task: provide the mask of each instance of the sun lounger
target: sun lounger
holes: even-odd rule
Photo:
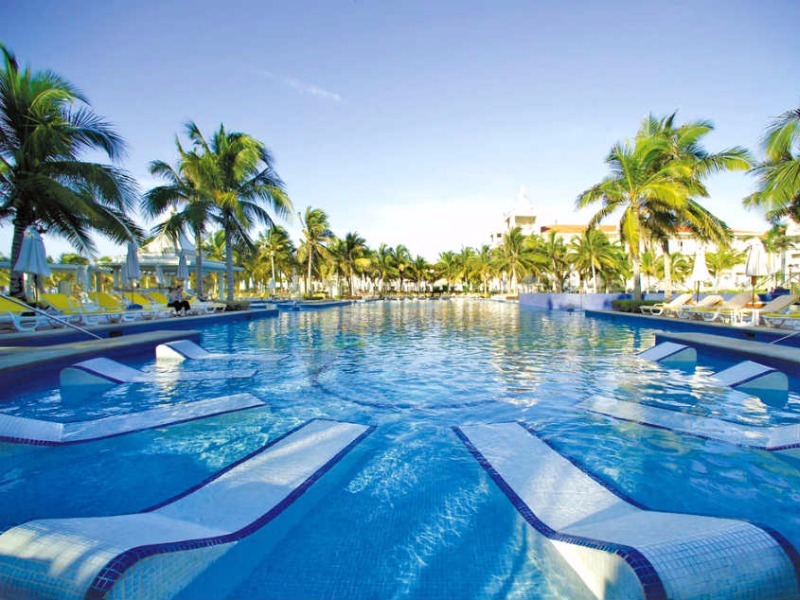
[[[156,408],[136,413],[116,415],[89,421],[60,423],[0,414],[0,441],[7,442],[40,445],[58,445],[82,442],[117,436],[132,432],[166,426],[256,407],[265,406],[264,402],[249,393],[243,393],[208,399],[177,404],[172,406]]]
[[[19,332],[29,332],[44,324],[47,319],[38,315],[29,307],[24,306],[6,298],[0,298],[0,325],[8,325],[13,329]]]
[[[675,310],[675,315],[679,318],[689,318],[695,316],[695,311],[703,311],[724,303],[724,298],[719,295],[713,294],[704,297],[695,303],[682,306]]]
[[[369,426],[324,420],[314,420],[273,441],[180,495],[140,513],[101,517],[36,520],[15,527],[0,535],[0,598],[171,598],[235,543],[276,518],[372,431]]]
[[[206,350],[192,341],[188,340],[177,340],[157,345],[155,351],[157,361],[166,361],[201,360],[212,359],[246,361],[254,361],[259,362],[263,361],[274,362],[277,356],[265,354],[248,354],[239,352],[230,354],[222,353],[211,353]]]
[[[110,315],[116,315],[115,320],[130,321],[145,318],[153,318],[154,314],[152,311],[147,311],[142,309],[132,310],[128,310],[127,305],[120,299],[106,292],[90,292],[88,296]]]
[[[658,303],[653,305],[640,306],[640,311],[644,314],[656,316],[666,316],[680,308],[692,300],[692,293],[686,293],[678,296],[667,302]]]
[[[60,371],[60,383],[62,387],[75,387],[106,386],[127,383],[140,383],[162,381],[199,381],[225,379],[248,378],[255,374],[255,370],[196,371],[192,372],[162,373],[149,373],[138,370],[107,358],[95,358],[72,365]]]
[[[100,308],[92,309],[87,308],[81,305],[80,301],[74,300],[65,294],[55,293],[43,293],[41,296],[42,300],[60,312],[59,318],[81,325],[86,325],[90,326],[100,324],[102,321],[109,322],[108,313]]]
[[[712,307],[686,307],[684,310],[690,317],[699,318],[709,322],[718,321],[730,321],[733,315],[741,309],[743,309],[752,298],[752,292],[741,292],[728,300],[716,305]]]
[[[598,598],[724,598],[728,599],[796,597],[800,592],[794,560],[798,553],[781,534],[748,522],[724,518],[652,511],[617,492],[557,452],[533,432],[516,423],[464,426],[454,429],[469,450],[529,524],[552,541],[554,547]]]
[[[677,366],[692,367],[696,364],[697,358],[697,354],[696,349],[685,345],[672,342],[663,342],[636,354],[638,357],[670,366]]]
[[[787,295],[778,296],[760,308],[745,308],[738,311],[734,314],[732,319],[731,324],[735,326],[755,326],[759,324],[762,314],[769,315],[771,319],[780,318],[780,315],[789,311],[791,306],[797,302],[798,295]]]

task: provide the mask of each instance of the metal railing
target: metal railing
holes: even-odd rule
[[[0,297],[17,305],[24,308],[26,311],[30,311],[62,325],[73,329],[89,336],[95,339],[103,339],[102,337],[91,332],[85,329],[40,309],[32,307],[16,298],[2,294],[0,294]]]

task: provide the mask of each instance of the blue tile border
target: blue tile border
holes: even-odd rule
[[[127,570],[142,559],[158,554],[208,547],[231,542],[244,538],[259,529],[279,515],[308,490],[308,488],[340,461],[357,445],[375,430],[375,426],[371,426],[329,460],[270,510],[238,531],[214,537],[140,546],[123,552],[107,563],[95,578],[85,595],[85,600],[99,600],[105,598],[113,586]],[[317,419],[312,419],[292,429],[242,458],[232,463],[200,483],[170,499],[141,511],[143,513],[151,512],[170,504],[202,488],[244,462],[260,454]]]
[[[667,600],[666,590],[656,570],[645,556],[635,548],[620,544],[612,543],[585,537],[563,534],[553,529],[540,520],[530,508],[508,484],[458,426],[454,426],[453,431],[488,474],[509,499],[518,512],[539,532],[550,539],[587,547],[615,554],[624,560],[633,570],[640,582],[647,600]],[[595,477],[581,468],[581,470],[600,483]],[[530,432],[528,428],[523,426],[526,430]]]

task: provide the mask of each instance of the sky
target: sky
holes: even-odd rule
[[[678,112],[678,122],[708,118],[716,127],[703,141],[710,152],[740,144],[761,158],[760,141],[766,126],[780,113],[800,105],[798,82],[800,3],[794,0],[656,2],[482,1],[463,0],[177,1],[171,2],[0,0],[0,39],[25,65],[57,72],[79,88],[127,142],[128,152],[120,164],[136,178],[143,192],[160,183],[147,172],[150,160],[176,161],[175,136],[185,140],[184,124],[193,119],[208,137],[222,122],[228,130],[248,133],[268,146],[297,213],[310,206],[324,209],[337,236],[356,231],[372,246],[405,244],[411,252],[435,261],[439,252],[486,244],[525,186],[539,225],[587,223],[594,210],[574,211],[576,197],[609,174],[605,158],[614,143],[634,136],[643,117]],[[706,182],[711,196],[701,203],[735,229],[767,229],[761,214],[743,209],[741,199],[754,190],[754,177],[741,172],[713,176]],[[66,242],[44,235],[49,255],[72,251]],[[124,254],[124,250],[98,235],[98,254]],[[0,228],[0,253],[10,254],[11,230]],[[297,242],[299,225],[296,217],[286,225]]]

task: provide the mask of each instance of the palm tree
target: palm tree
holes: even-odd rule
[[[729,247],[721,247],[715,252],[710,252],[706,253],[706,261],[710,274],[715,277],[714,287],[715,291],[719,291],[719,282],[720,278],[723,273],[744,262],[746,258],[746,254]]]
[[[762,142],[766,155],[764,160],[750,171],[758,177],[757,191],[745,199],[745,205],[766,208],[769,220],[776,221],[787,216],[800,224],[800,107],[785,112],[770,124]]]
[[[395,259],[394,250],[386,244],[382,243],[373,255],[373,259],[380,281],[380,294],[382,297],[385,293],[385,281],[396,274],[395,265]]]
[[[394,255],[395,261],[395,267],[398,272],[400,287],[400,292],[404,293],[404,284],[406,271],[409,269],[412,261],[411,253],[406,246],[401,244],[396,247]]]
[[[479,280],[481,284],[481,290],[484,295],[488,295],[489,289],[489,282],[494,274],[493,264],[494,262],[494,257],[492,249],[489,245],[483,245],[475,254],[472,260],[473,264],[472,268],[476,276]]]
[[[188,136],[193,143],[194,151],[183,157],[187,174],[196,184],[201,193],[210,197],[214,204],[213,219],[220,224],[225,233],[226,259],[227,299],[232,302],[234,291],[233,266],[233,249],[235,243],[240,242],[252,247],[249,231],[255,221],[270,226],[274,224],[270,209],[278,216],[287,217],[291,214],[292,204],[284,189],[284,184],[275,171],[273,157],[264,144],[244,133],[226,131],[223,125],[214,133],[210,141],[206,140],[195,123],[189,122],[186,127]]]
[[[273,225],[268,231],[263,246],[266,253],[269,257],[271,268],[271,278],[273,283],[276,282],[276,264],[277,266],[277,273],[281,273],[283,269],[293,261],[293,256],[295,251],[294,246],[287,231],[284,227],[277,225]]]
[[[573,238],[570,242],[568,259],[578,272],[585,287],[590,275],[593,285],[593,292],[598,293],[598,271],[613,270],[615,258],[611,243],[606,235],[597,228],[587,228],[580,237]]]
[[[522,234],[521,228],[516,226],[503,235],[495,261],[495,265],[499,271],[509,274],[511,282],[511,294],[516,295],[518,281],[522,279],[526,273],[531,272],[544,264],[545,260],[542,255],[535,252],[534,242]]]
[[[123,153],[124,143],[107,122],[93,112],[86,98],[64,79],[52,71],[32,71],[27,67],[21,70],[13,53],[0,43],[3,65],[0,74],[0,222],[10,218],[13,225],[11,264],[15,265],[18,260],[25,230],[31,225],[68,240],[75,249],[84,254],[94,253],[95,246],[90,236],[93,229],[120,243],[141,238],[141,231],[125,213],[134,207],[136,192],[134,181],[123,171],[113,166],[80,160],[83,152],[99,152],[115,162]],[[22,273],[13,272],[9,282],[12,296],[24,298]]]
[[[634,140],[615,144],[606,159],[612,170],[611,175],[579,196],[577,203],[580,208],[599,201],[604,205],[592,219],[589,225],[595,225],[616,210],[623,210],[620,225],[621,236],[629,250],[632,265],[635,297],[641,300],[641,257],[646,239],[652,238],[662,243],[680,226],[689,227],[700,239],[726,244],[730,234],[727,226],[697,203],[693,198],[709,196],[702,182],[708,174],[719,171],[748,169],[751,161],[746,150],[736,147],[714,154],[706,153],[699,140],[714,128],[708,121],[699,121],[675,127],[674,114],[659,120],[652,116],[646,118]],[[665,270],[669,271],[668,258],[665,258]]]
[[[354,290],[354,280],[355,276],[363,271],[369,265],[369,258],[367,258],[368,249],[365,240],[358,233],[354,232],[346,234],[341,247],[341,252],[343,259],[345,275],[347,276],[350,295],[352,298]]]
[[[447,251],[440,253],[439,258],[435,266],[438,275],[446,280],[447,286],[447,292],[450,293],[451,289],[451,284],[456,275],[458,267],[457,255],[452,251]]]
[[[185,225],[193,232],[196,252],[195,270],[196,290],[198,297],[204,297],[203,280],[203,236],[215,209],[213,197],[202,192],[197,181],[193,179],[187,168],[188,164],[199,162],[198,154],[185,151],[177,137],[175,141],[179,158],[178,163],[174,167],[163,161],[157,160],[150,163],[149,172],[163,179],[168,183],[151,189],[143,196],[140,206],[143,213],[151,217],[158,217],[168,211],[175,210],[167,219],[155,228],[155,232],[167,235],[173,240],[177,240]]]
[[[786,268],[787,264],[787,251],[796,249],[796,241],[787,235],[787,226],[784,224],[775,224],[767,233],[763,241],[765,248],[769,254],[776,254],[780,255],[780,270],[775,272],[775,281],[776,287],[786,282],[787,276]],[[780,282],[777,280],[780,276]]]
[[[328,218],[326,214],[322,209],[307,207],[304,215],[299,215],[301,221],[303,241],[298,252],[298,258],[305,259],[307,264],[306,281],[306,293],[310,295],[313,263],[315,258],[324,258],[329,255],[327,245],[334,235],[329,227]]]
[[[563,240],[555,232],[551,231],[546,238],[541,238],[537,239],[537,251],[546,261],[544,272],[553,276],[553,291],[559,293],[563,291],[563,285],[565,280],[569,274],[568,252]]]
[[[426,291],[425,285],[430,282],[431,277],[430,276],[432,268],[426,259],[422,256],[418,255],[413,260],[411,264],[411,273],[417,283],[417,292]]]

